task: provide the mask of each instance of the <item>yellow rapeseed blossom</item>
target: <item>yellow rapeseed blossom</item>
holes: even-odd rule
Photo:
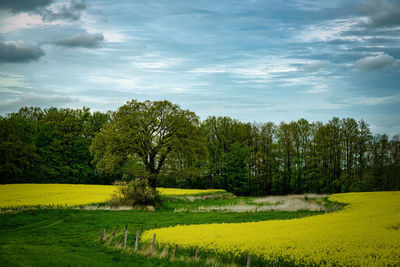
[[[68,206],[81,205],[106,202],[110,199],[116,187],[109,185],[91,185],[59,184],[7,184],[5,185],[0,185],[0,207],[32,206],[41,205],[63,205],[67,204]],[[186,189],[162,188],[157,188],[161,195],[190,195],[212,193],[221,191],[224,192],[224,190],[208,190]]]
[[[177,244],[183,248],[190,248],[197,247],[202,250],[224,255],[242,256],[250,253],[270,263],[287,262],[304,265],[326,265],[369,266],[400,265],[400,192],[374,192],[370,193],[358,193],[336,194],[331,196],[330,200],[350,204],[338,212],[291,220],[276,220],[260,222],[179,226],[150,230],[143,233],[142,241],[150,243],[153,233],[157,233],[157,244],[171,246]]]
[[[63,184],[8,184],[4,185],[0,185],[0,207],[24,206],[23,205],[29,206],[42,205],[63,205],[67,204],[68,206],[89,204],[105,202],[109,200],[114,190],[114,186],[100,185],[85,185]]]
[[[185,189],[167,188],[157,188],[157,191],[162,195],[190,195],[207,194],[211,194],[221,192],[226,192],[225,190],[217,189],[209,189],[205,190],[201,189]]]

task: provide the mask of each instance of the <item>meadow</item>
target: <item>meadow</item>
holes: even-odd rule
[[[246,197],[235,197],[223,191],[182,191],[178,189],[165,189],[163,196],[163,207],[154,211],[134,210],[88,210],[69,207],[48,207],[30,208],[4,212],[0,213],[0,266],[125,266],[129,264],[136,266],[194,266],[235,264],[240,266],[246,264],[246,258],[249,253],[253,255],[252,266],[279,265],[350,265],[354,266],[373,265],[396,265],[400,263],[400,233],[399,228],[400,192],[351,193],[331,195],[328,201],[326,196],[304,196],[305,200],[327,207],[339,202],[348,204],[342,210],[333,212],[328,209],[316,211],[299,210],[295,211],[267,210],[262,209],[240,212],[234,209],[198,211],[200,207],[230,207],[247,205],[260,207],[265,206],[280,206],[282,197],[271,198],[276,202],[264,203],[265,199]],[[157,254],[133,253],[136,231],[144,229],[140,244],[141,251],[146,251],[153,234],[157,235]],[[128,249],[124,251],[116,245],[122,236],[126,224],[128,224]],[[162,255],[163,251],[171,252],[176,243],[179,247],[177,259],[173,260]],[[105,228],[107,242],[99,243],[99,234]],[[109,246],[108,241],[114,228],[118,230],[113,242]],[[199,250],[199,260],[193,260],[193,252],[196,246]],[[35,201],[33,192],[26,194],[20,193]],[[1,193],[0,205],[4,208],[4,197]],[[94,199],[85,194],[83,198]]]

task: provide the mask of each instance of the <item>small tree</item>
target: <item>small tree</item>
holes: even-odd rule
[[[122,205],[126,205],[134,207],[137,206],[145,206],[149,205],[156,206],[161,206],[161,199],[158,194],[155,188],[150,187],[147,182],[147,180],[141,179],[135,179],[128,182],[122,181],[115,182],[114,184],[117,188],[113,195],[112,199],[109,203],[114,206]]]

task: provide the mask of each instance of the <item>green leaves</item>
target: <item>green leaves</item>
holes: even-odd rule
[[[91,150],[94,155],[94,161],[98,169],[111,173],[121,173],[124,165],[128,163],[128,158],[135,158],[140,159],[147,173],[138,172],[136,178],[140,175],[148,175],[149,184],[155,188],[156,179],[169,155],[173,152],[182,151],[189,152],[194,150],[193,148],[201,139],[201,133],[199,129],[199,120],[195,113],[187,110],[183,110],[177,105],[172,104],[168,101],[150,101],[140,102],[136,100],[132,100],[121,106],[115,114],[112,122],[106,125],[99,134],[97,134],[91,146]]]

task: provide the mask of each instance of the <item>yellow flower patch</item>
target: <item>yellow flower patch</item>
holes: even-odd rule
[[[157,188],[157,191],[162,195],[192,195],[207,194],[211,194],[221,192],[226,192],[225,190],[217,189],[209,189],[205,190],[201,189],[185,189],[167,188]]]
[[[32,206],[41,205],[63,205],[67,204],[68,206],[81,205],[106,202],[110,199],[116,187],[109,185],[101,185],[49,184],[7,184],[5,185],[0,185],[0,207]],[[187,195],[204,194],[218,192],[220,191],[225,192],[224,190],[208,190],[186,189],[162,188],[156,189],[163,195]]]
[[[400,265],[400,192],[373,192],[371,193],[358,193],[336,194],[331,196],[330,200],[350,204],[341,211],[322,215],[290,220],[277,220],[260,222],[179,226],[149,230],[142,235],[142,241],[150,243],[153,233],[157,233],[157,244],[171,246],[177,244],[183,248],[190,248],[197,247],[202,250],[237,256],[242,256],[250,253],[272,263],[281,262],[289,262],[308,265],[324,265],[371,266]]]

